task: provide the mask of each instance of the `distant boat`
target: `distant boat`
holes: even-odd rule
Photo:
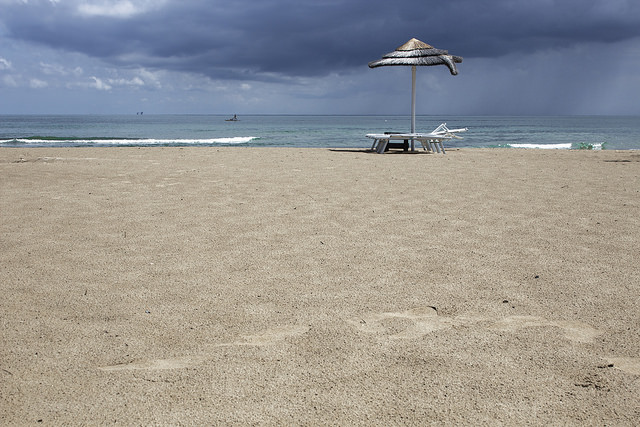
[[[236,117],[238,116],[234,114],[234,116],[233,117],[229,119],[225,119],[225,121],[236,121],[240,120]]]

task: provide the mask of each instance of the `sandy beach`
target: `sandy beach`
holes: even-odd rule
[[[414,425],[437,424],[494,425],[637,425],[640,413],[640,151],[452,149],[446,154],[373,154],[361,150],[227,147],[185,148],[0,148],[0,321],[0,425]]]

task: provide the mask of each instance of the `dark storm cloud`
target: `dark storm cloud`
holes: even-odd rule
[[[640,36],[640,2],[633,0],[592,0],[488,1],[466,0],[435,1],[427,0],[365,0],[344,1],[322,0],[304,1],[276,0],[219,2],[197,1],[169,1],[142,13],[104,14],[80,14],[78,3],[44,1],[16,2],[5,5],[0,19],[8,37],[67,51],[78,52],[124,67],[140,67],[200,73],[216,78],[265,80],[307,76],[319,76],[363,66],[413,37],[466,58],[496,57],[511,53],[533,53],[540,50],[561,48],[583,43],[605,43],[621,41]]]

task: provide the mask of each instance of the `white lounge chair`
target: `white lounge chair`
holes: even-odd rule
[[[424,150],[430,152],[436,152],[446,154],[443,143],[443,141],[454,139],[463,139],[456,134],[467,130],[467,128],[453,129],[449,129],[446,125],[446,123],[442,123],[430,133],[395,133],[373,134],[367,134],[366,137],[374,140],[371,150],[380,154],[384,153],[388,145],[391,140],[411,140],[412,151],[414,151],[414,141],[417,140],[422,144]]]

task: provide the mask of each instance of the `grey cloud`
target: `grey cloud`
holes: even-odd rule
[[[114,65],[201,73],[212,78],[269,80],[322,75],[363,66],[414,36],[464,58],[491,58],[513,53],[527,53],[570,46],[580,43],[602,43],[615,42],[640,36],[640,2],[620,0],[522,0],[452,0],[447,2],[428,0],[369,1],[359,0],[345,2],[329,0],[300,1],[278,0],[216,2],[196,1],[172,1],[142,14],[120,17],[78,15],[73,2],[32,1],[7,5],[0,19],[9,37],[98,58]]]

